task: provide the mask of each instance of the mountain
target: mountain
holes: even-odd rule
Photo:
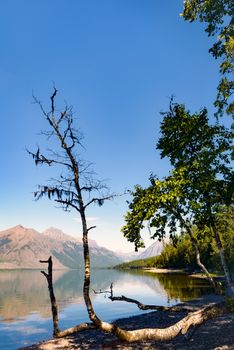
[[[81,243],[82,243],[82,239],[81,238],[77,238],[77,239],[65,233],[61,230],[60,229],[53,227],[51,227],[42,232],[42,234],[52,239],[54,239],[65,242],[66,241],[77,241]]]
[[[137,253],[133,251],[133,252],[124,253],[117,251],[115,252],[120,258],[124,262],[128,262],[136,260],[148,258],[160,255],[163,250],[165,245],[168,241],[167,237],[164,241],[157,241],[152,244],[147,248],[142,251]]]
[[[30,228],[26,228],[20,225],[0,232],[0,268],[43,268],[43,265],[38,260],[47,260],[49,256],[52,256],[54,269],[74,269],[83,267],[83,252],[82,239],[77,239],[56,228],[52,228],[48,229],[42,233]],[[102,247],[99,247],[95,241],[91,240],[90,243],[90,255],[92,267],[107,267],[116,265],[123,260],[114,253],[114,252]]]
[[[157,241],[152,244],[135,258],[136,259],[142,259],[149,258],[155,256],[160,255],[164,247],[165,243],[166,242],[161,241]]]
[[[66,241],[72,241],[79,242],[81,245],[82,243],[82,238],[76,238],[69,235],[65,233],[61,230],[57,228],[51,227],[50,227],[43,232],[43,235],[45,235],[50,238],[65,242]],[[89,239],[89,247],[93,247],[97,248],[98,246],[95,240]]]

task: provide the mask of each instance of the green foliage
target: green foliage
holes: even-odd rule
[[[159,268],[171,268],[195,270],[197,269],[195,255],[189,235],[186,232],[185,234],[175,236],[174,242],[171,241],[165,245],[164,249],[160,255],[155,257],[140,260],[136,260],[119,265],[117,267],[121,269],[146,268],[152,267]],[[222,207],[217,215],[218,228],[223,242],[225,255],[230,269],[234,271],[234,207]],[[201,256],[201,260],[206,262],[207,267],[214,272],[219,272],[223,270],[220,263],[219,254],[214,239],[209,233],[209,230],[206,226],[203,231],[194,226],[192,229],[193,236],[197,239]]]
[[[151,238],[163,238],[168,230],[172,239],[179,228],[183,232],[195,224],[201,229],[210,225],[214,220],[221,205],[230,205],[233,199],[233,172],[229,166],[231,143],[231,133],[222,126],[218,125],[209,126],[207,112],[204,108],[200,113],[191,115],[183,105],[176,104],[171,101],[170,108],[167,113],[163,113],[164,117],[161,127],[161,136],[156,147],[161,151],[161,157],[167,156],[174,167],[170,175],[161,180],[151,175],[149,187],[145,188],[137,185],[132,193],[132,201],[129,205],[129,210],[125,217],[126,224],[122,229],[124,235],[130,242],[134,242],[136,250],[143,245],[141,231],[147,224],[150,229]]]
[[[204,287],[205,287],[207,291],[207,284],[205,280],[202,281],[201,279],[197,280],[196,278],[190,277],[185,278],[184,274],[177,273],[175,274],[170,274],[170,278],[168,278],[168,274],[160,273],[162,274],[157,274],[157,278],[167,293],[170,298],[178,299],[178,298],[182,301],[192,300],[197,298],[204,294]],[[212,292],[212,289],[210,289],[210,292]]]
[[[232,75],[234,70],[234,18],[233,20],[234,6],[232,0],[185,0],[183,13],[181,15],[184,19],[191,22],[198,20],[207,24],[205,30],[209,36],[213,36],[217,35],[217,40],[210,49],[209,51],[216,59],[220,59],[220,67],[221,79],[218,86],[218,92],[215,104],[217,108],[217,115],[222,115],[225,110],[227,114],[233,115],[234,111],[234,102],[229,101],[234,91],[234,83],[232,79]]]
[[[115,268],[120,269],[135,269],[146,268],[155,267],[157,257],[153,257],[151,258],[141,259],[123,263],[116,266]]]
[[[207,110],[205,109],[196,114],[192,114],[181,105],[171,102],[170,107],[168,112],[164,113],[164,118],[161,127],[161,137],[158,142],[157,147],[161,152],[162,157],[167,156],[174,167],[174,172],[180,173],[183,179],[183,194],[187,201],[187,205],[192,216],[193,223],[200,227],[208,226],[212,224],[221,205],[230,205],[233,201],[233,182],[234,176],[232,168],[230,167],[232,138],[232,133],[223,126],[217,124],[213,125],[209,125]]]
[[[217,227],[220,233],[222,242],[224,248],[225,254],[229,268],[233,271],[234,271],[234,206],[229,206],[231,207],[221,207],[217,215]],[[212,244],[213,254],[211,258],[211,265],[217,270],[221,270],[221,266],[219,257],[218,256],[218,252],[217,247],[214,241],[212,241]]]

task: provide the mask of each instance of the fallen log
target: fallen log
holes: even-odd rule
[[[149,328],[133,330],[128,331],[123,329],[119,327],[115,324],[111,324],[104,322],[97,318],[92,320],[96,326],[96,327],[105,332],[109,333],[113,333],[119,340],[127,342],[143,341],[147,340],[162,341],[170,340],[181,334],[186,335],[191,328],[194,329],[209,319],[222,315],[227,311],[226,307],[224,302],[217,304],[213,303],[206,307],[200,309],[196,311],[190,313],[186,316],[176,323],[168,327],[164,328]]]

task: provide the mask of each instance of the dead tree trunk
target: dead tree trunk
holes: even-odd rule
[[[66,337],[64,336],[70,335],[76,332],[82,331],[96,328],[90,323],[83,323],[67,329],[62,331],[60,331],[59,327],[58,308],[56,299],[53,288],[53,268],[52,257],[50,256],[48,260],[42,261],[44,260],[40,260],[41,263],[48,263],[48,273],[41,271],[41,272],[46,278],[47,279],[50,298],[51,304],[51,309],[53,321],[53,336],[57,338]]]
[[[58,308],[56,300],[54,293],[53,286],[53,267],[52,259],[51,255],[47,261],[40,260],[40,263],[48,263],[48,273],[41,271],[41,272],[46,278],[47,279],[49,292],[51,304],[51,309],[53,321],[53,335],[56,337],[59,332],[60,332],[58,324],[59,323],[58,316]]]

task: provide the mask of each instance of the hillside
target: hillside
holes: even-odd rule
[[[39,260],[45,260],[51,255],[53,258],[54,268],[59,269],[74,269],[83,267],[83,254],[82,239],[76,239],[55,228],[50,228],[42,233],[30,228],[26,228],[20,225],[0,232],[0,269],[11,268],[43,268]],[[99,247],[95,241],[90,240],[90,249],[91,263],[92,267],[108,267],[116,265],[123,260],[113,252],[103,247]]]
[[[160,255],[164,248],[165,242],[159,241],[157,240],[146,249],[135,257],[135,259],[145,259]]]
[[[146,249],[143,252],[139,253],[128,259],[125,259],[122,263],[115,266],[115,268],[120,269],[130,269],[137,268],[150,267],[155,266],[155,263],[158,258],[164,249],[165,245],[168,241],[168,239],[163,240],[165,241],[157,241],[152,244]]]
[[[122,261],[127,262],[129,262],[137,260],[145,259],[153,257],[160,255],[163,250],[165,245],[168,240],[166,239],[162,242],[156,241],[147,248],[140,252],[133,252],[123,253],[119,251],[116,252],[116,254],[120,257]]]

